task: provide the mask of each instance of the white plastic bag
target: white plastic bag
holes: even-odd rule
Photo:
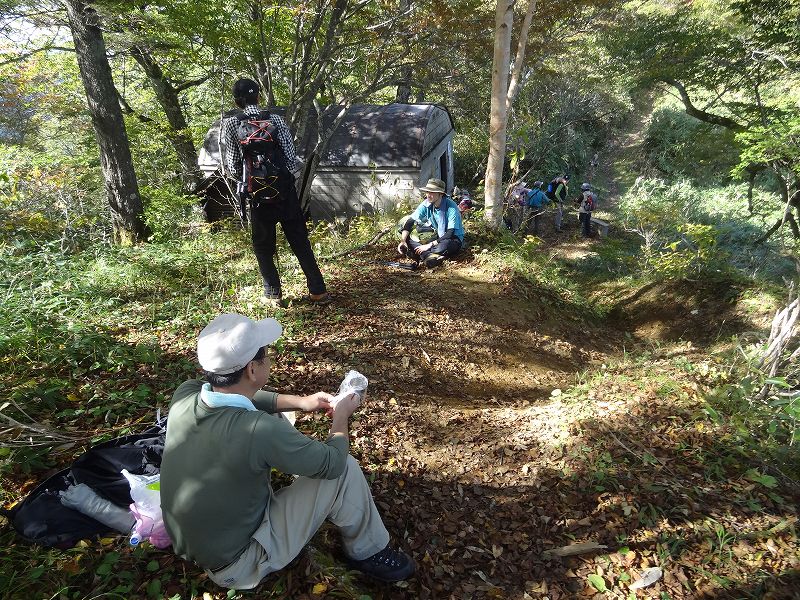
[[[663,573],[662,569],[659,567],[653,567],[644,570],[640,575],[640,578],[629,586],[630,590],[642,589],[651,585],[658,581],[662,577]]]
[[[340,385],[338,393],[329,404],[335,409],[337,404],[343,399],[352,393],[358,394],[358,404],[360,405],[368,385],[368,379],[362,374],[354,370],[349,370]]]
[[[151,475],[151,476],[132,474],[123,469],[121,472],[129,482],[133,502],[130,506],[131,512],[135,518],[135,523],[131,532],[130,543],[135,546],[144,539],[148,539],[153,546],[160,548],[164,548],[172,544],[164,524],[160,503],[160,475]]]

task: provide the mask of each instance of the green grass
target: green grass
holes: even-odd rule
[[[2,411],[23,421],[27,416],[56,430],[96,440],[115,436],[140,424],[150,425],[158,408],[164,409],[177,382],[195,373],[193,350],[196,332],[220,311],[262,313],[260,280],[247,233],[236,230],[206,233],[129,248],[112,247],[98,239],[86,238],[65,247],[58,227],[44,227],[38,224],[0,239],[0,267],[7,276],[0,283],[4,309],[0,314],[0,383],[12,405]],[[144,546],[132,549],[120,538],[63,552],[28,547],[7,529],[0,534],[5,569],[0,570],[0,598],[34,597],[75,598],[169,598],[219,589],[183,571],[183,564],[170,554]],[[505,232],[492,232],[473,220],[469,225],[475,266],[508,279],[516,296],[545,307],[547,320],[602,323],[612,305],[650,280],[635,274],[639,245],[632,237],[611,238],[595,245],[598,251],[590,260],[573,263],[551,259],[534,238],[517,239]],[[681,356],[656,363],[663,349],[656,341],[599,368],[575,365],[575,385],[566,384],[563,397],[567,407],[589,401],[589,391],[605,386],[622,395],[650,390],[661,400],[681,404],[687,399],[682,385],[695,381],[709,389],[709,414],[698,414],[697,421],[731,423],[724,445],[749,453],[758,451],[785,452],[784,462],[797,455],[776,432],[766,438],[756,435],[768,431],[775,411],[749,411],[745,386],[728,368],[729,354],[698,365],[697,359]],[[22,497],[18,482],[41,479],[46,470],[67,464],[80,449],[18,448],[0,448],[0,498],[6,505]],[[639,458],[605,447],[581,453],[580,460],[590,475],[584,483],[591,493],[617,492],[625,470],[635,462],[656,465],[657,458],[635,449]],[[396,220],[396,214],[380,217],[364,217],[337,226],[319,225],[311,235],[319,257],[331,256],[363,243]],[[360,598],[347,573],[322,552],[314,556],[311,577],[341,597]],[[695,457],[707,482],[728,477],[741,456],[720,455],[685,447],[677,450]],[[305,281],[298,264],[281,239],[280,261],[288,296],[304,294]],[[286,310],[279,313],[287,333],[312,331],[316,323],[301,311]],[[662,505],[644,502],[633,517],[643,526],[654,526],[671,516]],[[767,283],[746,287],[744,305],[754,311],[778,292]],[[322,264],[337,278],[358,267],[357,258],[343,257]],[[727,556],[731,541],[727,530],[708,530],[718,558]],[[285,593],[288,582],[278,575],[263,592],[277,598]],[[302,349],[280,344],[277,351],[293,361],[302,357]],[[679,553],[678,541],[663,540],[664,557]],[[347,314],[329,313],[331,320],[346,322]]]

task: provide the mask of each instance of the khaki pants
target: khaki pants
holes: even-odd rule
[[[389,543],[389,535],[376,508],[368,485],[358,463],[352,456],[348,456],[344,472],[335,480],[313,479],[300,476],[290,485],[276,492],[268,507],[262,524],[253,534],[251,543],[236,561],[214,572],[206,570],[209,579],[226,588],[250,589],[258,585],[265,576],[284,567],[296,557],[327,518],[340,529],[344,549],[348,556],[358,560],[366,558],[382,550]]]

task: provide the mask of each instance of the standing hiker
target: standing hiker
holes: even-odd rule
[[[544,185],[543,181],[535,181],[532,189],[528,190],[527,195],[527,213],[525,219],[526,229],[529,228],[534,235],[538,235],[539,224],[546,205],[551,201],[546,195],[543,190]]]
[[[582,235],[587,238],[591,236],[591,215],[596,205],[596,199],[591,186],[588,182],[584,182],[581,186],[582,195],[579,199],[579,221],[582,227]]]
[[[397,248],[399,253],[409,257],[417,263],[422,261],[428,269],[439,265],[449,256],[453,256],[459,252],[463,244],[464,230],[460,210],[453,200],[445,194],[445,183],[442,179],[431,178],[420,190],[425,192],[425,199],[410,216],[406,217],[401,226],[401,240]],[[410,236],[415,227],[419,230],[429,229],[435,232],[436,238],[427,243],[420,243]]]
[[[565,175],[556,177],[548,184],[547,195],[554,203],[555,210],[554,221],[554,227],[557,232],[562,232],[562,227],[564,203],[568,200],[568,183],[570,179],[570,175],[566,174]]]
[[[240,79],[232,86],[235,104],[243,110],[243,114],[225,119],[223,125],[223,138],[226,164],[231,173],[237,178],[239,196],[250,202],[252,243],[264,285],[264,295],[269,300],[280,301],[282,297],[281,280],[274,261],[276,250],[276,224],[280,223],[286,238],[306,277],[310,301],[318,303],[328,302],[330,298],[311,246],[305,220],[295,188],[296,153],[291,134],[283,118],[258,106],[260,89],[257,83],[249,79]]]

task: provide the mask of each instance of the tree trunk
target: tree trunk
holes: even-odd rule
[[[321,157],[327,153],[333,134],[341,123],[346,115],[349,105],[343,105],[330,108],[333,109],[338,108],[338,112],[330,128],[326,129],[323,126],[324,108],[315,100],[314,105],[318,121],[318,136],[317,143],[314,148],[310,153],[310,157],[306,165],[305,171],[303,176],[304,186],[301,191],[300,202],[304,212],[308,212],[310,205],[310,191]]]
[[[502,178],[506,147],[507,105],[511,36],[513,24],[514,0],[497,0],[495,28],[495,38],[493,60],[491,101],[489,130],[490,136],[489,140],[490,146],[485,177],[485,220],[491,225],[499,229],[502,218]]]
[[[400,103],[409,103],[411,98],[411,92],[412,92],[410,83],[412,76],[412,69],[409,67],[403,69],[401,82],[397,85],[395,102]]]
[[[145,240],[148,232],[143,220],[143,207],[133,166],[129,143],[107,55],[103,35],[98,25],[99,19],[95,11],[80,0],[64,0],[75,46],[77,60],[99,149],[107,197],[110,207],[115,239],[118,243],[130,244]]]
[[[147,76],[154,91],[156,98],[165,114],[170,128],[167,135],[176,152],[177,157],[182,169],[181,177],[183,190],[188,193],[193,193],[201,181],[197,160],[197,152],[189,132],[188,127],[179,99],[177,90],[164,74],[160,66],[149,52],[143,46],[134,46],[130,49],[132,55]]]
[[[413,74],[410,66],[402,69],[401,79],[397,86],[396,93],[395,102],[400,103],[409,103],[411,98],[411,83]],[[408,11],[411,6],[411,0],[400,0],[400,9],[403,11]]]

